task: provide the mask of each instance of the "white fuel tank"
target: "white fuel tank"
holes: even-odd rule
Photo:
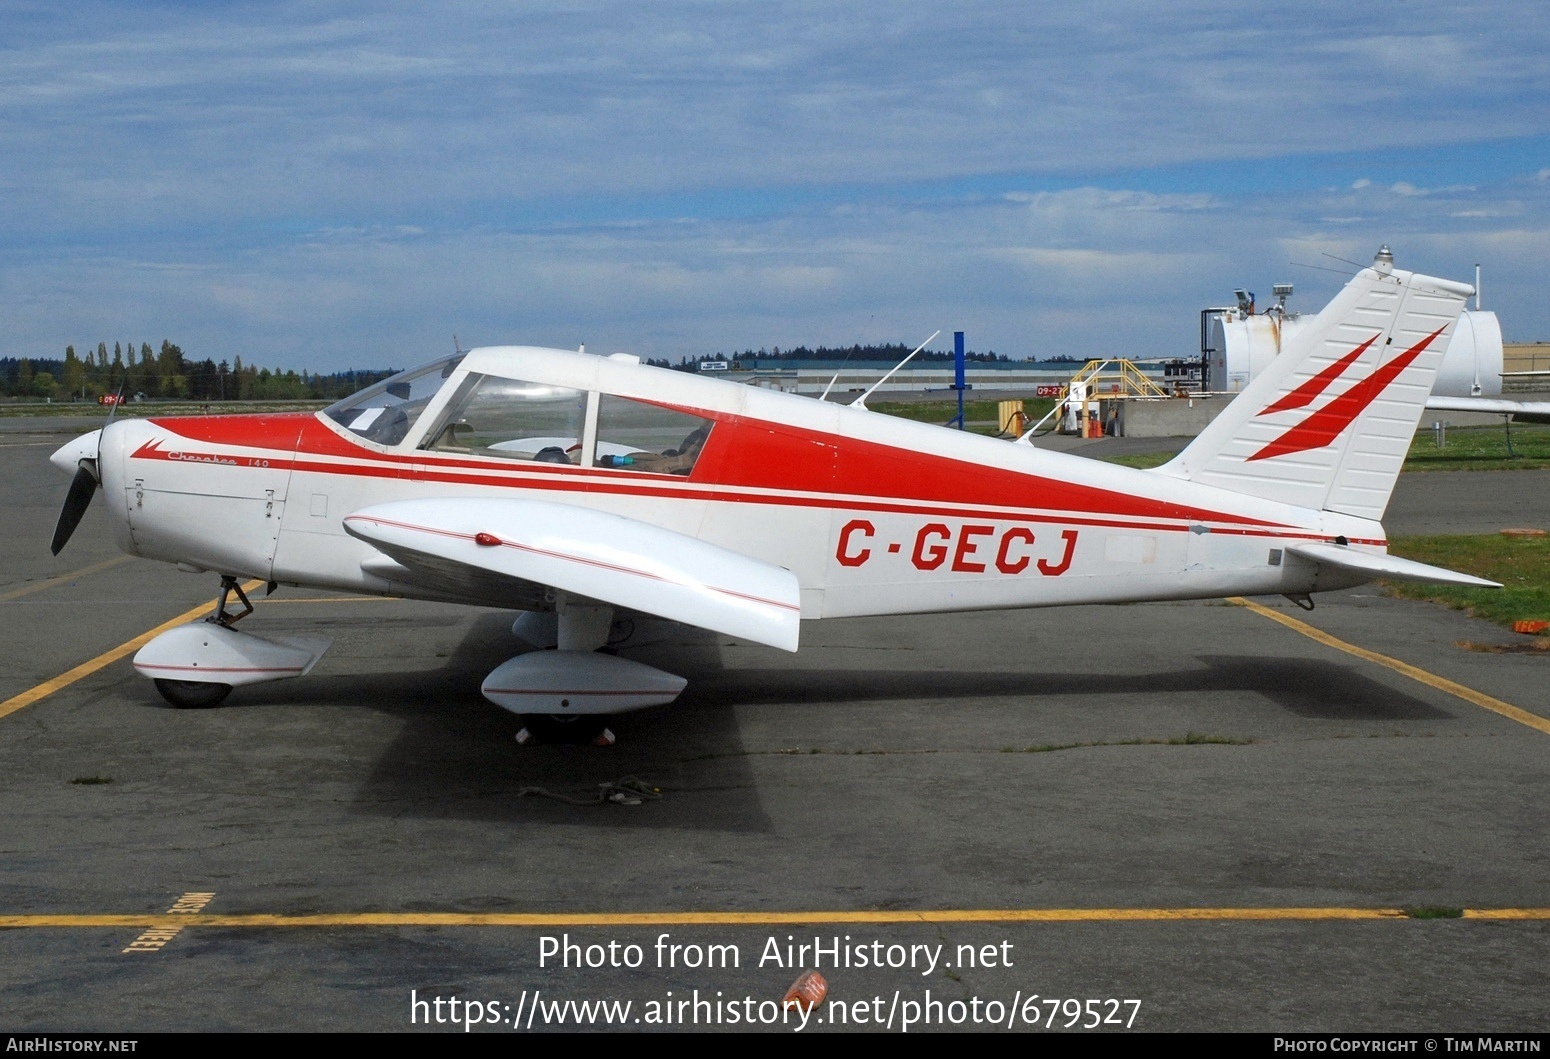
[[[1212,316],[1209,326],[1209,387],[1212,391],[1233,393],[1242,389],[1279,354],[1287,342],[1313,317],[1273,312],[1250,315],[1229,311]],[[1433,394],[1446,397],[1500,396],[1503,362],[1503,339],[1498,319],[1493,312],[1465,310],[1454,331],[1440,367]]]

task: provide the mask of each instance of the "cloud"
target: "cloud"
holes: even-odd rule
[[[1188,352],[1195,308],[1257,274],[1284,269],[1290,247],[1369,258],[1377,242],[1413,240],[1443,268],[1492,244],[1525,273],[1523,311],[1538,263],[1502,234],[1545,231],[1550,90],[1539,71],[1550,21],[1514,18],[1507,4],[1409,3],[1403,32],[1374,24],[1361,9],[1322,0],[1288,21],[1204,1],[1157,8],[1108,0],[1070,10],[1028,5],[749,3],[558,3],[123,5],[104,2],[0,11],[0,186],[7,198],[0,275],[10,342],[38,351],[129,332],[210,349],[267,350],[301,368],[407,362],[475,329],[490,339],[602,343],[658,356],[733,346],[922,337],[955,315],[1005,351],[1119,342],[1150,352]]]

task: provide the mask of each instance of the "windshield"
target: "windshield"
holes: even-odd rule
[[[406,437],[420,414],[463,359],[463,354],[458,354],[401,373],[323,409],[325,415],[362,437],[386,446],[396,445]]]

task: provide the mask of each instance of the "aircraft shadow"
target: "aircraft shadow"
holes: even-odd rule
[[[688,677],[691,684],[677,703],[620,716],[609,723],[620,739],[615,747],[517,745],[518,717],[485,701],[477,690],[484,675],[513,653],[509,614],[489,611],[476,618],[444,666],[436,670],[311,677],[296,682],[245,689],[241,709],[277,704],[359,704],[402,721],[398,735],[373,761],[354,806],[362,814],[500,822],[762,833],[770,830],[734,706],[775,706],[795,710],[867,702],[955,701],[1015,697],[1036,711],[1042,699],[1249,692],[1298,717],[1321,720],[1387,722],[1443,719],[1451,715],[1415,697],[1354,672],[1343,662],[1214,655],[1183,659],[1177,669],[1150,673],[1058,672],[995,672],[955,669],[726,668],[715,634],[663,623],[643,623],[619,653]],[[585,799],[625,775],[638,777],[662,789],[664,798],[640,808],[570,804],[532,791]]]
[[[814,705],[881,700],[957,699],[1012,696],[1055,697],[1231,692],[1259,694],[1291,714],[1312,719],[1363,721],[1433,720],[1452,716],[1425,701],[1351,671],[1342,663],[1305,660],[1271,660],[1233,656],[1194,656],[1205,667],[1146,673],[1076,673],[874,669],[742,669],[695,673],[683,698],[714,706],[769,704]]]
[[[763,832],[771,826],[760,805],[733,711],[717,703],[698,703],[688,696],[670,706],[618,716],[608,722],[619,738],[616,747],[516,744],[519,717],[486,701],[477,689],[490,670],[522,650],[510,633],[511,613],[491,611],[479,615],[440,669],[325,675],[240,689],[226,708],[259,709],[280,705],[362,706],[402,722],[396,737],[375,758],[354,803],[357,812],[372,815],[525,823],[579,823],[611,827],[682,828]],[[720,669],[720,648],[715,634],[673,625],[665,634],[672,644],[653,643],[652,652],[666,651],[675,670],[691,677]],[[572,805],[560,798],[593,799],[602,784],[633,776],[662,789],[663,797],[642,807]],[[673,810],[674,793],[704,789],[708,778],[715,786],[714,800],[697,799],[693,813]],[[695,759],[716,759],[713,778],[694,763]],[[620,655],[638,657],[626,647]],[[665,664],[659,653],[652,664]]]

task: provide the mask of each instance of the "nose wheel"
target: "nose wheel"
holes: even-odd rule
[[[230,684],[162,679],[155,679],[153,682],[159,694],[170,704],[180,709],[202,709],[216,706],[228,696],[232,689]]]

